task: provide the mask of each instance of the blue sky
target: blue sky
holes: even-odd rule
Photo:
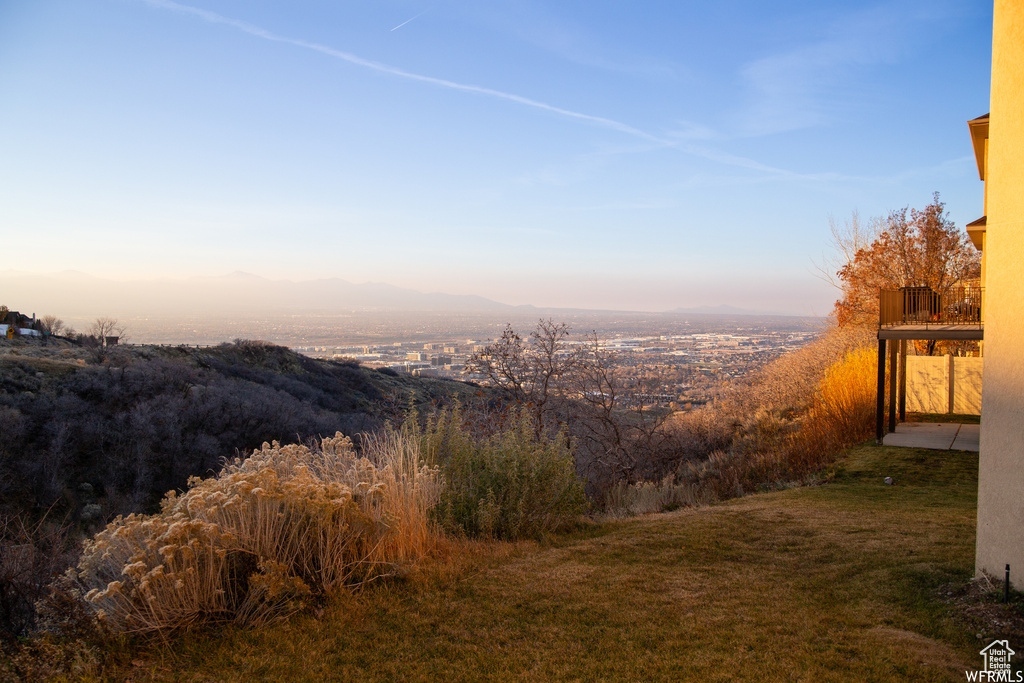
[[[478,294],[512,304],[653,310],[722,303],[779,312],[827,313],[836,293],[814,275],[814,264],[829,247],[829,218],[872,217],[906,205],[924,207],[938,190],[957,226],[981,216],[983,188],[974,165],[966,122],[988,109],[992,6],[979,0],[851,2],[725,0],[713,3],[669,2],[402,0],[264,2],[256,0],[0,0],[0,245],[5,268],[42,272],[72,269],[110,278],[216,275],[241,270],[276,279],[343,278],[354,282],[377,281],[428,291]]]

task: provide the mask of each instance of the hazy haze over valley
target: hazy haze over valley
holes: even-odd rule
[[[964,124],[988,98],[991,6],[971,0],[890,0],[833,4],[735,2],[703,4],[656,2],[643,4],[453,2],[429,6],[406,0],[361,4],[146,0],[40,1],[0,3],[0,223],[6,267],[36,276],[32,297],[3,282],[3,303],[69,317],[80,308],[100,316],[257,309],[342,306],[491,307],[479,297],[513,306],[658,311],[723,304],[747,310],[818,315],[828,312],[836,293],[812,271],[829,242],[829,217],[878,216],[902,206],[923,206],[937,189],[959,227],[976,218],[982,195]],[[48,274],[68,270],[123,283],[109,290],[86,278],[64,285]],[[235,272],[258,274],[278,284],[266,284]],[[453,296],[418,296],[394,288]]]
[[[57,310],[66,323],[85,331],[97,316],[115,315],[127,328],[128,339],[134,343],[213,344],[237,338],[260,339],[291,346],[361,344],[378,342],[450,340],[465,337],[488,339],[498,336],[506,324],[527,332],[542,317],[566,322],[579,334],[595,331],[610,336],[655,335],[692,331],[728,330],[757,323],[790,328],[814,327],[815,319],[772,311],[752,311],[727,306],[680,308],[666,311],[629,311],[513,306],[475,296],[420,292],[380,283],[354,284],[338,279],[300,282],[271,280],[247,273],[235,273],[221,277],[118,281],[69,272],[35,275],[9,270],[0,272],[0,289],[9,300],[21,302],[23,313],[43,315]]]

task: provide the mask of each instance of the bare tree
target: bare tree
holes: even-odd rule
[[[564,397],[565,379],[577,363],[577,356],[566,344],[570,328],[566,323],[557,323],[549,319],[540,321],[526,342],[508,324],[500,338],[470,358],[469,363],[473,371],[485,375],[491,383],[504,391],[512,400],[529,405],[535,415],[538,433],[559,423],[556,411],[558,400]]]
[[[602,348],[595,333],[588,334],[581,344],[570,344],[568,324],[542,319],[526,342],[508,325],[500,338],[470,360],[472,367],[505,393],[508,399],[531,406],[539,432],[563,427],[573,440],[578,468],[598,490],[618,481],[632,482],[645,477],[658,478],[671,471],[684,454],[674,433],[664,427],[671,411],[651,406],[668,380],[652,368],[620,366],[613,352]]]
[[[107,317],[98,317],[93,323],[89,330],[89,334],[97,339],[100,346],[106,346],[108,337],[125,337],[126,327],[115,318]]]
[[[566,343],[570,329],[567,323],[555,323],[552,319],[539,321],[537,326],[530,336],[530,342],[532,361],[532,371],[531,384],[534,389],[534,400],[538,407],[538,414],[544,417],[551,402],[564,398],[565,380],[578,363],[578,355],[566,347]]]
[[[63,320],[53,315],[45,315],[40,318],[39,321],[40,330],[44,333],[54,335],[58,335],[65,330],[65,324]]]
[[[853,210],[850,218],[840,223],[832,214],[828,217],[831,239],[830,237],[831,254],[823,254],[821,261],[813,263],[818,277],[839,290],[843,290],[843,283],[839,278],[839,272],[847,265],[853,262],[858,252],[867,247],[879,236],[883,222],[880,218],[872,218],[866,223],[861,220],[858,210]]]
[[[592,333],[581,350],[572,377],[578,407],[571,422],[571,432],[588,461],[584,463],[589,481],[600,488],[622,480],[631,483],[641,479],[657,479],[673,472],[678,464],[686,455],[676,432],[667,428],[672,411],[657,406],[666,387],[673,383],[662,370],[642,365],[622,367],[613,353],[601,348],[596,335]]]
[[[573,377],[575,393],[578,400],[588,408],[585,419],[578,420],[573,432],[578,444],[589,457],[584,465],[589,479],[601,476],[595,470],[611,472],[613,478],[631,475],[637,464],[628,447],[628,439],[620,417],[622,399],[621,390],[622,380],[621,371],[617,370],[611,353],[601,348],[596,333],[592,333],[586,337],[586,343],[581,350],[577,373]]]

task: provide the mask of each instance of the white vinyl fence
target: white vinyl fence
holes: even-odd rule
[[[981,402],[983,357],[958,357],[948,356],[907,356],[906,408],[910,412],[935,413],[980,414]]]

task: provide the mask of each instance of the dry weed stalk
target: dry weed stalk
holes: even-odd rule
[[[604,504],[609,517],[633,516],[668,511],[682,507],[696,507],[714,502],[715,498],[708,490],[702,489],[689,481],[675,482],[675,476],[670,474],[658,482],[643,481],[630,484],[622,482],[612,486],[606,494]]]
[[[299,445],[266,444],[250,456],[227,464],[215,478],[190,480],[190,489],[183,495],[167,494],[158,515],[119,517],[88,543],[75,575],[100,617],[117,630],[147,631],[180,626],[199,619],[220,618],[253,624],[298,610],[306,596],[323,593],[392,573],[428,553],[433,537],[427,515],[439,496],[440,478],[436,469],[420,465],[416,444],[400,438],[371,440],[370,458],[357,456],[349,439],[340,434],[324,440],[313,450]]]

